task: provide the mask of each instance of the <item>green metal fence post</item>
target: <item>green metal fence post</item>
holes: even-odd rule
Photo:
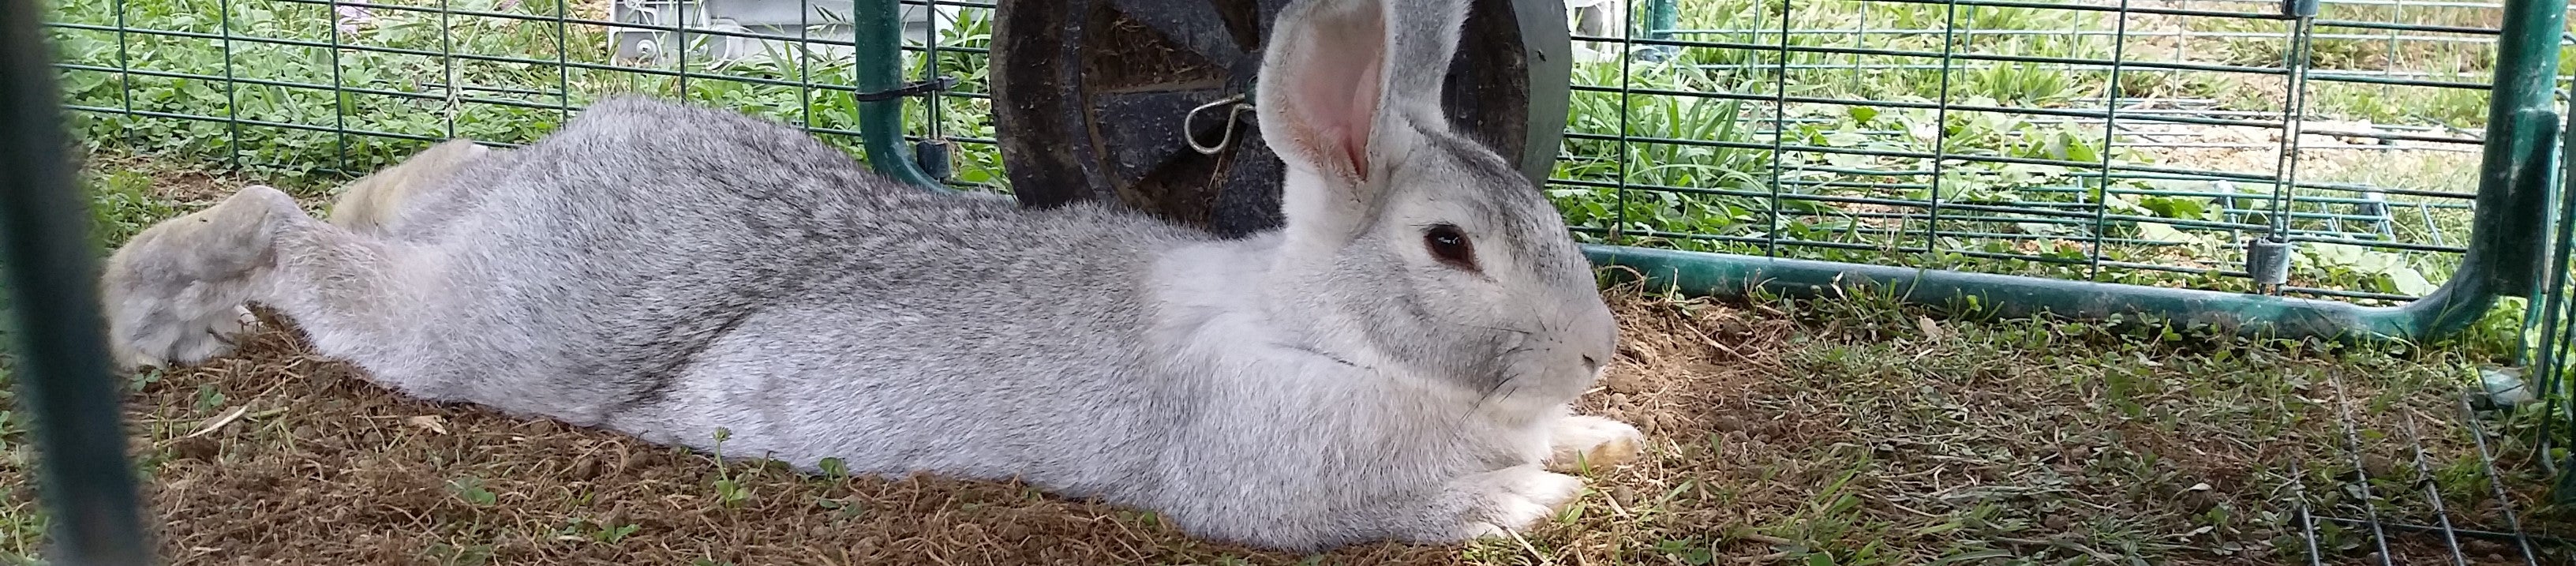
[[[2546,147],[2562,129],[2553,110],[2561,41],[2565,36],[2566,0],[2509,0],[2505,3],[2494,77],[2495,90],[2489,108],[2487,139],[2490,149],[2482,158],[2482,187],[2489,184],[2543,185],[2560,178],[2556,167],[2561,147]],[[2548,255],[2545,239],[2537,235],[2472,233],[2477,239],[2464,259],[2463,271],[2480,259],[2480,248],[2497,247],[2496,257],[2486,258],[2504,267],[2491,272],[2500,292],[2530,297],[2537,291]],[[2560,465],[2552,496],[2560,505],[2576,502],[2576,457]],[[2484,231],[2490,214],[2504,215],[2510,211],[2493,210],[2486,194],[2480,193],[2475,214],[2477,230]],[[2510,147],[2531,149],[2516,154],[2492,150],[2500,140]],[[2489,245],[2488,238],[2519,239],[2521,245]],[[2532,375],[2533,382],[2550,383],[2554,376]],[[2552,207],[2539,205],[2537,214],[2545,218]],[[2559,391],[2543,391],[2555,397]]]
[[[2558,125],[2554,91],[2561,39],[2565,36],[2566,0],[2506,0],[2499,40],[2485,139],[2488,149],[2482,156],[2480,185],[2471,244],[2463,263],[2462,272],[2484,272],[2501,294],[2528,295],[2539,278],[2546,248],[2543,237],[2550,208],[2544,197],[2555,180]],[[2527,200],[2510,200],[2494,193],[2496,187],[2528,188],[2536,194]],[[2471,270],[2484,249],[2493,269]],[[2500,208],[2527,205],[2533,210],[2504,210]],[[2509,229],[2528,226],[2528,231]],[[2494,224],[2512,222],[2511,227]]]
[[[0,257],[16,319],[20,406],[33,413],[44,499],[49,508],[54,545],[48,550],[52,563],[85,566],[142,565],[150,562],[120,419],[119,392],[111,372],[95,284],[97,251],[86,233],[91,218],[75,190],[68,139],[58,114],[61,108],[36,0],[0,0],[0,145],[0,242]]]
[[[1647,16],[1643,34],[1647,39],[1658,40],[1668,40],[1674,37],[1673,31],[1679,27],[1678,18],[1678,0],[1648,0]],[[1652,45],[1641,55],[1645,55],[1647,59],[1655,61],[1667,60],[1678,53],[1678,47],[1669,45]]]
[[[856,3],[852,20],[857,66],[857,87],[860,93],[887,93],[904,87],[902,44],[903,39],[900,0],[862,0]],[[904,142],[904,104],[907,97],[899,96],[859,102],[860,129],[867,160],[873,170],[900,181],[936,191],[948,191],[944,185],[922,171]]]
[[[2576,252],[2576,120],[2569,120],[2561,136],[2559,191],[2556,204],[2555,231],[2543,279],[2530,295],[2519,359],[2529,365],[2523,385],[2543,398],[2545,411],[2537,431],[2539,453],[2551,453],[2561,431],[2576,431],[2576,400],[2569,397],[2567,362],[2571,353],[2576,353],[2576,335],[2570,335],[2570,281],[2571,252]],[[2555,463],[2556,478],[2551,491],[2555,503],[2562,506],[2576,505],[2576,454]]]

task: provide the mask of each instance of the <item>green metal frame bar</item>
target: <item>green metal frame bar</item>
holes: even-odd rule
[[[2002,316],[2056,315],[2090,319],[2129,314],[2211,326],[2247,335],[2346,339],[2433,340],[2455,333],[2480,319],[2499,296],[2531,294],[2546,256],[2546,240],[2531,235],[2545,233],[2556,186],[2558,117],[2552,97],[2567,0],[2507,0],[2496,63],[2471,238],[2457,273],[2429,296],[2399,307],[2369,307],[2336,301],[2056,279],[1609,245],[1585,245],[1585,251],[1596,265],[1621,268],[1626,277],[1641,277],[1651,286],[1701,296],[1745,297],[1759,290],[1790,296],[1818,296],[1834,288],[1862,285],[1884,289],[1905,302],[1972,309]]]
[[[1670,40],[1679,26],[1678,19],[1679,15],[1678,0],[1647,0],[1647,15],[1642,36],[1650,40]],[[1668,59],[1678,53],[1680,47],[1669,45],[1649,44],[1656,60]]]
[[[38,466],[53,533],[52,563],[74,565],[144,565],[151,561],[126,448],[117,381],[113,379],[96,285],[98,252],[88,236],[90,216],[75,186],[70,142],[60,117],[59,94],[36,0],[0,0],[0,144],[0,214],[0,257],[15,314],[20,406],[33,412],[34,433],[42,456]]]
[[[2554,245],[2544,273],[2545,279],[2528,306],[2523,327],[2525,340],[2519,343],[2518,359],[2531,369],[2526,385],[2546,399],[2547,414],[2561,422],[2544,418],[2536,436],[2541,439],[2539,453],[2548,453],[2552,443],[2557,442],[2561,430],[2576,431],[2576,407],[2566,395],[2567,363],[2572,348],[2576,348],[2576,335],[2566,334],[2568,325],[2576,319],[2568,309],[2571,252],[2576,252],[2576,211],[2576,196],[2562,192],[2555,206],[2557,224],[2552,239]],[[2576,505],[2576,454],[2554,463],[2558,473],[2551,492],[2554,502],[2561,506]],[[2576,155],[2576,121],[2571,121],[2562,135],[2562,160]],[[2562,167],[2562,189],[2576,186],[2576,167]]]
[[[854,56],[858,58],[857,81],[860,92],[884,92],[904,87],[901,8],[899,0],[862,0],[853,7]],[[900,181],[935,191],[952,191],[941,182],[932,178],[921,169],[912,152],[904,146],[903,106],[908,97],[859,103],[861,137],[866,157],[872,169]]]
[[[1562,0],[1524,0],[1515,4],[1529,78],[1528,100],[1529,126],[1525,136],[1523,150],[1518,162],[1524,174],[1534,184],[1543,184],[1553,175],[1555,157],[1562,147],[1566,132],[1564,127],[1571,111],[1569,97],[1572,68],[1571,37],[1565,22],[1568,14]]]

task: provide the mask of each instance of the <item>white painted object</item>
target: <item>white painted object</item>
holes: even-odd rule
[[[2527,383],[2520,368],[2490,368],[2480,368],[2479,373],[2483,387],[2488,397],[2489,406],[2499,408],[2516,408],[2539,400]]]
[[[612,0],[611,17],[616,22],[779,37],[783,39],[689,34],[686,39],[698,48],[690,54],[716,64],[755,58],[786,57],[801,47],[812,56],[841,59],[851,56],[853,0]],[[609,32],[610,46],[620,62],[666,61],[677,56],[673,47],[679,36],[666,30],[615,28]],[[905,41],[908,45],[925,45],[933,37],[955,26],[961,6],[940,4],[934,16],[930,6],[906,3],[900,7]]]
[[[1569,22],[1569,30],[1576,36],[1627,38],[1629,28],[1628,3],[1635,0],[1565,0]],[[1612,61],[1621,44],[1617,42],[1574,40],[1572,50],[1575,61],[1596,63]]]

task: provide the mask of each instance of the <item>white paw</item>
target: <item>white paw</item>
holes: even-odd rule
[[[157,328],[139,329],[119,335],[120,340],[112,340],[116,357],[125,367],[185,365],[198,363],[230,351],[235,347],[237,338],[258,326],[257,318],[243,304],[195,320],[178,322]]]
[[[233,338],[253,325],[244,305],[261,270],[272,260],[266,226],[272,216],[295,211],[293,199],[270,188],[255,185],[208,209],[165,221],[135,236],[108,259],[101,286],[112,351],[126,367],[195,363],[231,350]]]
[[[1642,433],[1631,425],[1602,417],[1583,415],[1575,415],[1560,419],[1551,430],[1549,468],[1560,470],[1573,470],[1615,465],[1632,460],[1640,453],[1644,440]]]
[[[1584,480],[1574,476],[1548,472],[1530,465],[1492,472],[1486,487],[1491,490],[1485,494],[1479,516],[1471,517],[1466,528],[1471,537],[1501,536],[1509,532],[1525,531],[1549,519],[1558,510],[1579,496]]]
[[[245,305],[234,305],[230,309],[211,314],[189,326],[194,330],[182,336],[183,340],[174,351],[173,361],[184,363],[196,363],[231,350],[236,344],[236,339],[257,325],[257,319]]]

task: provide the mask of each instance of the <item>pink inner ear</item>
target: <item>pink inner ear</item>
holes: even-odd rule
[[[1369,177],[1370,169],[1367,154],[1370,137],[1383,85],[1382,76],[1384,64],[1384,49],[1366,49],[1371,52],[1363,56],[1365,70],[1359,78],[1352,93],[1350,124],[1343,142],[1355,177],[1364,181]]]
[[[1298,56],[1289,63],[1290,107],[1285,109],[1302,152],[1325,168],[1355,181],[1365,181],[1369,174],[1368,147],[1383,90],[1387,38],[1382,13],[1372,6],[1341,22],[1313,24]]]

